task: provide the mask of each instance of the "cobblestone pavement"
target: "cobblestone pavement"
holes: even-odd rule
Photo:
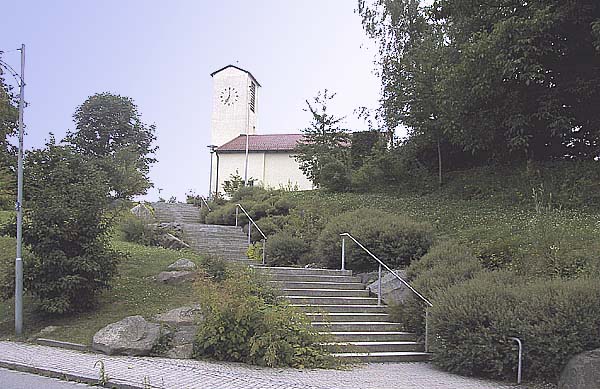
[[[396,363],[359,365],[346,370],[307,370],[264,368],[235,363],[229,363],[189,360],[176,360],[160,358],[109,356],[14,342],[0,341],[0,365],[9,366],[52,372],[91,381],[99,380],[99,365],[94,366],[99,361],[104,362],[105,372],[112,384],[143,388],[145,382],[151,388],[180,389],[200,388],[205,389],[354,389],[364,388],[377,389],[408,389],[413,388],[442,389],[484,389],[515,388],[511,385],[457,376],[436,370],[429,363]]]

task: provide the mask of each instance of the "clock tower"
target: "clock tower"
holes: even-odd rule
[[[233,65],[229,65],[211,73],[213,84],[213,105],[211,123],[211,145],[218,147],[239,136],[247,134],[252,135],[256,133],[257,122],[258,92],[260,85],[250,72]]]

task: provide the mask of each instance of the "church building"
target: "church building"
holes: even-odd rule
[[[300,190],[312,189],[312,184],[302,172],[293,156],[293,151],[296,145],[302,138],[302,134],[257,134],[260,84],[250,72],[233,65],[229,65],[212,73],[213,83],[213,102],[211,124],[211,145],[209,146],[211,154],[210,195],[223,192],[223,183],[236,174],[244,179],[253,180],[251,184],[269,188],[288,188]]]

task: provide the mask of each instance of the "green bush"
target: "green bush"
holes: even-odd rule
[[[444,293],[450,287],[471,279],[484,270],[481,264],[466,248],[454,242],[442,242],[431,247],[430,251],[417,261],[413,261],[407,270],[407,279],[416,290],[435,305],[437,301],[437,296]],[[410,295],[402,304],[391,304],[390,309],[393,319],[403,324],[405,329],[422,335],[425,327],[425,303],[415,295]]]
[[[217,282],[222,281],[228,278],[230,274],[226,261],[220,258],[211,256],[204,256],[200,262],[200,266],[203,270],[205,275],[209,278]]]
[[[228,225],[235,225],[236,204],[229,203],[222,206],[214,208],[205,216],[205,221],[207,224]],[[242,219],[242,217],[246,220],[242,212],[240,212],[240,222]],[[247,221],[244,222],[247,223]]]
[[[527,379],[556,380],[570,357],[583,351],[600,348],[600,283],[598,279],[556,280],[550,281],[541,279],[534,282],[526,282],[507,271],[481,274],[473,280],[449,288],[445,293],[438,295],[431,313],[434,338],[434,364],[448,371],[468,375],[495,377],[514,376],[517,365],[517,352],[514,342],[507,338],[515,335],[524,342],[524,375]]]
[[[38,306],[43,312],[59,314],[89,309],[93,306],[99,293],[110,286],[110,282],[116,273],[119,254],[111,249],[108,241],[109,223],[107,212],[110,202],[108,180],[93,162],[75,153],[67,147],[57,146],[50,142],[45,149],[28,152],[26,160],[29,180],[26,190],[27,205],[23,233],[24,243],[30,248],[31,256],[25,263],[25,287],[38,299]]]
[[[154,246],[158,244],[158,238],[159,234],[156,228],[151,227],[145,222],[134,215],[126,214],[121,220],[118,226],[124,241],[150,246]]]
[[[303,239],[293,236],[286,232],[279,232],[269,237],[267,242],[266,261],[268,265],[273,266],[300,265],[307,263],[309,259],[310,247]]]
[[[340,263],[341,241],[340,233],[349,233],[390,267],[399,268],[409,265],[411,261],[419,258],[426,253],[433,241],[433,234],[431,226],[426,223],[414,221],[405,216],[395,215],[374,209],[363,208],[358,210],[345,213],[330,220],[321,233],[317,242],[316,249],[318,257],[330,268],[338,268]],[[359,271],[375,270],[378,266],[376,261],[349,239],[346,239],[346,264],[348,269]]]
[[[273,291],[265,287],[265,282],[248,270],[239,270],[236,275],[218,284],[206,279],[198,285],[200,301],[205,318],[203,325],[199,327],[194,347],[194,357],[210,357],[220,360],[242,362],[270,367],[287,366],[299,368],[331,367],[335,362],[323,345],[325,339],[313,329],[305,315],[288,307],[275,298]]]

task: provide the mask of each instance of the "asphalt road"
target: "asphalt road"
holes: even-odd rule
[[[37,389],[41,388],[46,389],[76,389],[91,388],[87,385],[63,381],[57,379],[40,376],[32,374],[9,370],[0,368],[0,389]]]

